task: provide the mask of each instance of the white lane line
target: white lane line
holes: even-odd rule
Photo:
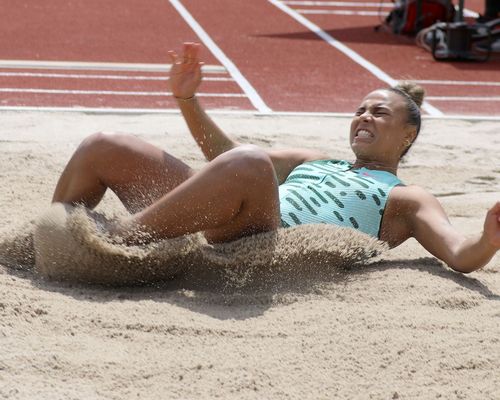
[[[76,90],[42,89],[9,88],[0,88],[0,93],[21,93],[44,94],[59,94],[82,95],[106,95],[129,96],[171,96],[172,92],[149,92],[127,91],[110,91],[88,90]],[[240,93],[197,93],[197,96],[202,97],[236,97],[243,98],[248,97],[244,94]]]
[[[367,16],[386,16],[390,13],[379,11],[362,11],[340,10],[333,10],[311,9],[313,10],[307,9],[298,9],[294,10],[301,14],[310,15],[344,15]]]
[[[333,1],[283,1],[283,3],[288,5],[303,6],[323,6],[346,7],[367,7],[382,8],[380,7],[389,8],[393,8],[395,3],[369,2],[355,2]]]
[[[0,68],[5,69],[11,68],[14,69],[24,69],[73,70],[99,70],[122,71],[149,72],[169,72],[172,64],[151,64],[129,63],[115,63],[93,62],[75,62],[53,61],[14,60],[0,60]],[[205,65],[202,69],[204,73],[222,73],[227,71],[223,66],[213,65]]]
[[[500,86],[500,82],[492,81],[464,81],[444,80],[411,80],[414,82],[422,84],[433,85],[449,85],[470,86]]]
[[[76,113],[99,114],[163,114],[180,114],[180,109],[136,108],[103,108],[81,107],[51,107],[17,106],[0,106],[0,111],[23,112],[59,112]],[[255,110],[213,109],[208,109],[208,113],[214,115],[258,116],[268,118],[291,117],[343,118],[352,118],[353,113],[312,112],[283,112],[275,111],[272,113],[261,113]],[[425,115],[421,117],[426,120],[449,120],[472,121],[500,121],[500,116],[468,115],[451,115],[435,116]]]
[[[427,98],[436,101],[483,101],[487,102],[494,101],[500,101],[500,96],[427,96]]]
[[[337,40],[299,13],[277,0],[267,0],[272,4],[290,16],[298,22],[309,29],[314,33],[325,41],[330,45],[340,51],[347,56],[381,80],[392,86],[396,85],[397,81],[391,77],[374,64],[370,62],[359,54]],[[422,108],[431,115],[438,116],[444,115],[441,111],[427,102],[423,102]]]
[[[203,43],[207,46],[212,53],[225,67],[230,74],[246,94],[251,102],[261,113],[272,112],[271,108],[267,106],[255,89],[242,74],[236,66],[225,54],[216,43],[212,40],[208,34],[180,2],[179,0],[169,0],[179,13],[198,36]]]
[[[152,76],[117,75],[106,75],[84,74],[68,74],[46,73],[17,72],[0,72],[0,77],[24,77],[47,78],[53,78],[60,79],[58,78],[71,79],[92,79],[115,80],[126,80],[159,81],[168,81],[170,77]],[[203,81],[235,81],[230,77],[220,77],[204,76]]]

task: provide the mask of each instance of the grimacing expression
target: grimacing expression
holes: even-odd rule
[[[402,96],[390,91],[384,90],[376,90],[365,97],[358,108],[352,120],[350,134],[350,143],[353,151],[357,157],[366,158],[376,161],[389,161],[398,160],[406,146],[407,141],[413,139],[416,133],[416,129],[407,123],[408,113],[405,100]]]

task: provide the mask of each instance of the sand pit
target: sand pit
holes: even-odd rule
[[[500,261],[498,254],[486,268],[468,275],[458,274],[443,266],[412,240],[354,268],[338,268],[339,235],[325,227],[312,242],[296,240],[311,236],[307,229],[288,231],[287,236],[257,237],[245,245],[237,243],[216,248],[208,245],[198,235],[150,248],[125,249],[109,245],[85,214],[73,213],[73,235],[68,235],[68,213],[48,210],[53,187],[68,157],[83,137],[99,129],[135,132],[199,168],[203,162],[179,116],[98,116],[72,114],[4,113],[0,118],[0,173],[2,181],[0,235],[0,252],[10,256],[0,260],[0,397],[11,399],[323,399],[500,399],[500,339]],[[498,122],[478,122],[426,120],[421,136],[399,173],[404,182],[421,185],[438,197],[454,225],[468,236],[481,230],[485,211],[500,197]],[[242,140],[276,148],[305,146],[315,148],[314,143],[338,158],[348,158],[348,119],[218,116],[221,126]],[[102,250],[92,253],[111,257],[115,270],[103,269],[76,253],[66,253],[60,270],[49,253],[36,273],[33,234],[36,226],[60,226],[66,220],[58,246],[79,239],[86,245],[72,248],[88,251],[96,246]],[[97,213],[117,216],[124,212],[116,198],[108,194]],[[363,260],[377,246],[342,234]],[[287,254],[287,258],[256,259],[262,247],[274,255]],[[147,267],[140,273],[121,261],[128,259]],[[181,263],[164,263],[167,254],[183,255]],[[62,254],[52,243],[44,249]],[[193,260],[204,256],[205,268]],[[117,288],[94,283],[121,284]]]

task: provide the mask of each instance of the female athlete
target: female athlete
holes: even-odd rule
[[[202,78],[198,43],[185,43],[182,56],[171,51],[170,86],[193,137],[209,161],[200,171],[195,171],[183,162],[162,150],[131,135],[98,133],[86,138],[75,152],[61,176],[54,193],[53,202],[80,204],[92,209],[99,203],[108,187],[114,192],[132,215],[113,232],[133,244],[137,228],[148,234],[152,241],[202,231],[210,242],[230,241],[248,235],[306,223],[329,223],[361,230],[395,247],[412,237],[431,253],[457,271],[467,273],[485,266],[500,248],[500,201],[487,212],[482,233],[467,239],[451,225],[441,205],[434,196],[418,186],[403,184],[397,177],[398,163],[415,141],[420,129],[420,105],[423,99],[423,89],[411,84],[373,91],[363,99],[352,120],[349,139],[356,160],[352,162],[333,159],[323,152],[303,149],[269,150],[236,142],[219,129],[198,103],[195,93]]]

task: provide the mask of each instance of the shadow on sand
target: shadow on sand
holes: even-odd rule
[[[229,285],[222,279],[220,274],[203,274],[196,280],[189,276],[178,276],[169,281],[141,286],[128,286],[118,287],[78,284],[45,280],[31,270],[10,268],[3,268],[5,273],[24,280],[29,280],[33,286],[41,290],[55,293],[82,301],[100,303],[116,303],[147,300],[159,303],[166,303],[221,320],[232,319],[243,320],[260,316],[267,310],[276,305],[290,304],[306,296],[323,295],[326,291],[334,291],[336,285],[348,286],[350,282],[362,280],[370,281],[370,272],[405,269],[426,272],[438,277],[451,280],[461,287],[479,294],[488,300],[500,300],[500,295],[494,293],[477,278],[455,272],[443,266],[441,262],[431,257],[423,258],[379,261],[350,268],[327,269],[311,267],[304,271],[281,271],[272,275],[264,272],[244,285],[236,287]]]

